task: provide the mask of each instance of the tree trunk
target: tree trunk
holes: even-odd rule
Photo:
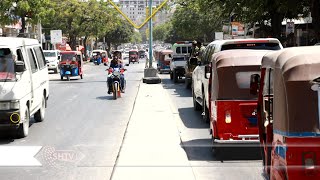
[[[85,59],[86,61],[88,57],[87,52],[87,44],[86,46],[87,40],[87,36],[85,36],[84,40],[83,38],[83,43],[85,55]]]
[[[272,33],[272,37],[280,39],[281,38],[282,22],[284,18],[284,15],[279,13],[275,11],[270,13],[272,14],[271,17],[271,21]]]
[[[320,41],[320,13],[319,8],[320,10],[320,4],[319,0],[312,0],[311,9],[312,23],[315,33],[316,42],[315,43]]]
[[[21,28],[19,32],[18,38],[19,37],[26,37],[25,31],[26,33],[25,29],[26,31],[26,20],[24,16],[22,17],[21,18],[21,24],[22,22]]]
[[[69,34],[70,41],[70,45],[69,43],[71,50],[76,51],[76,36],[72,34]]]

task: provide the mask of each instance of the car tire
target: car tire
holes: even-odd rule
[[[187,89],[191,89],[191,84],[190,79],[189,81],[186,77],[185,82],[185,88]]]
[[[174,83],[178,83],[178,77],[176,71],[173,71],[173,77]]]
[[[27,136],[28,136],[29,130],[30,118],[30,114],[29,109],[27,106],[25,112],[24,117],[25,115],[24,120],[24,121],[22,124],[21,122],[17,130],[16,134],[18,138],[23,138]]]
[[[44,120],[45,116],[46,100],[45,96],[44,95],[42,98],[41,106],[39,110],[34,114],[34,118],[36,122],[42,122]]]
[[[202,107],[201,106],[196,100],[195,94],[193,90],[192,96],[193,94],[193,106],[195,111],[200,111]]]
[[[204,113],[204,115],[202,115],[202,119],[203,119],[205,123],[209,123],[210,119],[209,118],[209,111],[206,104],[205,96],[203,96],[203,104],[202,109]]]

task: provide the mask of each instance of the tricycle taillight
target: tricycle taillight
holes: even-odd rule
[[[306,170],[311,170],[315,169],[315,164],[316,156],[314,152],[304,152],[303,154],[304,166]]]
[[[226,111],[225,114],[225,123],[231,123],[231,111]]]

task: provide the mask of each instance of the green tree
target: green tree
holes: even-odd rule
[[[129,42],[134,43],[141,43],[142,41],[142,34],[141,36],[140,32],[134,31],[131,37],[131,41]]]
[[[153,36],[154,40],[164,41],[168,38],[170,29],[172,28],[171,23],[169,20],[168,22],[155,26],[153,30]]]
[[[0,5],[0,25],[5,25],[19,22],[20,19],[21,21],[22,27],[19,33],[21,37],[25,36],[25,32],[27,23],[28,22],[32,24],[38,23],[38,21],[46,17],[48,14],[53,13],[52,9],[48,8],[50,4],[50,0],[1,0]]]
[[[120,17],[116,17],[118,22],[115,22],[113,27],[108,30],[105,34],[105,36],[107,43],[108,47],[111,47],[111,44],[117,46],[121,44],[122,43],[126,43],[130,42],[132,34],[133,34],[134,30],[133,26],[127,22],[127,21],[120,18]]]

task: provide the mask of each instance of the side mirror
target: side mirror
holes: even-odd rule
[[[205,78],[208,79],[210,78],[211,72],[211,67],[208,65],[206,65],[205,68]]]
[[[253,95],[257,95],[259,90],[260,82],[260,75],[258,74],[252,74],[250,77],[250,94]]]
[[[15,64],[15,71],[18,72],[24,72],[25,70],[25,63],[22,61],[16,61]]]
[[[191,58],[189,61],[190,66],[191,65],[193,65],[197,66],[198,64],[198,59],[196,58]],[[201,63],[201,62],[200,61],[200,63]]]

